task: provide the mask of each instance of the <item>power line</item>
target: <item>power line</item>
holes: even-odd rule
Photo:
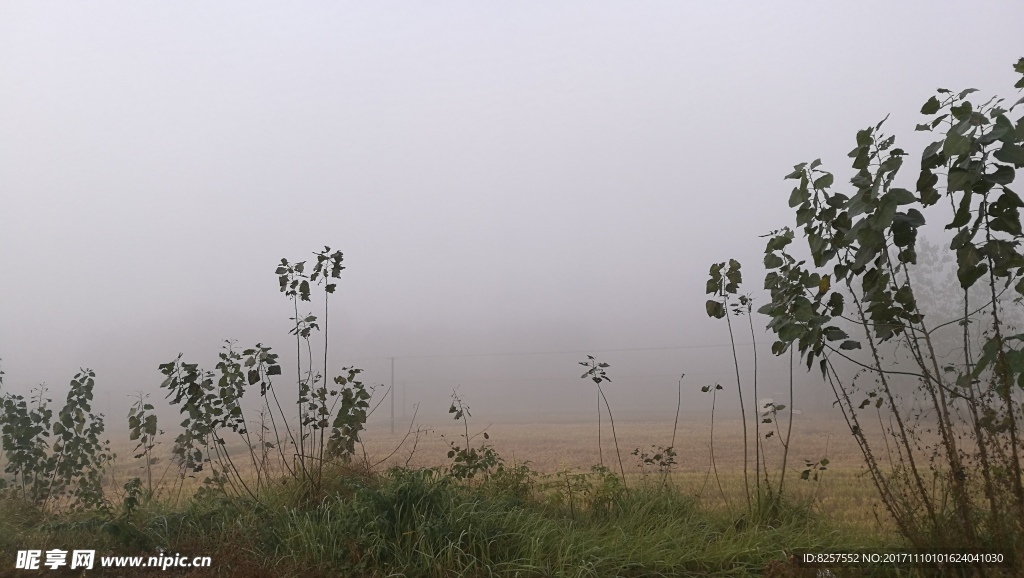
[[[580,378],[571,376],[558,376],[560,377],[504,378],[482,378],[468,377],[458,378],[418,379],[412,380],[413,384],[418,386],[427,385],[464,384],[491,384],[514,383],[580,383]],[[637,374],[617,376],[613,383],[622,383],[628,380],[669,380],[665,382],[674,386],[675,380],[679,379],[680,374]],[[731,377],[731,368],[727,368],[719,372],[686,372],[687,378],[698,378],[721,375]],[[783,371],[775,371],[769,376],[784,377],[788,374]],[[695,382],[690,385],[702,385]]]
[[[389,356],[359,357],[357,361],[375,360],[406,359],[443,358],[478,357],[523,356],[543,355],[576,354],[651,351],[663,351],[697,349],[731,347],[731,344],[713,344],[635,348],[603,349],[575,350],[549,351],[516,352],[482,353],[438,354],[429,354]],[[753,345],[749,341],[735,344],[739,346],[746,346]]]

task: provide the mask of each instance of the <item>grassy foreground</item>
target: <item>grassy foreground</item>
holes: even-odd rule
[[[437,469],[392,469],[378,474],[354,469],[332,471],[330,485],[311,497],[295,481],[279,484],[258,503],[203,491],[178,507],[152,502],[127,515],[123,508],[106,513],[46,517],[21,503],[9,500],[0,504],[0,575],[35,575],[32,571],[14,569],[13,554],[20,549],[96,549],[98,554],[153,555],[162,550],[212,558],[212,568],[184,570],[89,571],[86,576],[110,576],[149,574],[202,576],[506,576],[510,577],[659,576],[783,576],[816,575],[814,570],[798,569],[786,559],[793,550],[878,550],[885,546],[869,535],[830,523],[803,506],[786,505],[757,521],[703,508],[694,498],[672,486],[655,482],[626,490],[609,471],[542,476],[521,468],[508,468],[479,482],[456,481]],[[39,574],[61,575],[45,568]]]

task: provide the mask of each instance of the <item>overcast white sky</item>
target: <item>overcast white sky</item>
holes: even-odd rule
[[[160,384],[156,366],[180,353],[211,365],[221,339],[270,343],[287,354],[290,303],[278,292],[274,269],[280,257],[302,260],[325,245],[344,251],[347,266],[330,319],[337,366],[358,362],[388,380],[381,357],[700,346],[728,343],[724,325],[704,317],[704,283],[710,263],[736,257],[746,265],[750,288],[760,287],[762,234],[792,222],[784,176],[794,164],[819,157],[845,182],[855,132],[892,112],[889,128],[912,153],[919,107],[939,85],[1013,96],[1012,62],[1024,55],[1024,3],[1007,2],[304,2],[2,2],[0,10],[0,349],[8,388],[20,391],[45,380],[60,396],[77,367],[95,368],[107,399]],[[572,410],[587,385],[578,379],[577,354],[558,356],[400,359],[400,380],[439,383],[408,397],[445,407],[452,379],[478,407]],[[661,407],[684,370],[698,382],[732,378],[724,348],[605,354],[633,391],[611,390],[627,408]],[[561,371],[570,384],[551,396]]]

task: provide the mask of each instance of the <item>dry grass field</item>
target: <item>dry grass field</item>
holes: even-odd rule
[[[862,456],[842,419],[795,416],[786,484],[789,497],[856,531],[895,536],[884,511],[878,503],[875,488],[861,466]],[[550,477],[561,472],[584,472],[602,461],[598,452],[596,420],[584,421],[578,416],[553,417],[530,423],[523,419],[512,419],[490,424],[477,419],[470,426],[471,445],[491,444],[508,464],[527,464],[531,470]],[[683,419],[676,430],[677,459],[668,482],[686,494],[698,496],[704,508],[741,512],[744,498],[742,426],[740,420],[716,419],[714,442],[715,468],[711,462],[710,419]],[[391,466],[442,467],[448,464],[449,441],[464,446],[464,428],[453,421],[440,426],[419,425],[408,434],[408,429],[390,435],[385,427],[368,427],[360,450],[366,462],[380,470]],[[643,470],[633,450],[650,451],[652,446],[670,446],[673,432],[673,421],[626,420],[616,421],[619,449],[629,485],[664,483],[665,479],[649,466]],[[119,457],[112,471],[111,489],[116,493],[127,479],[142,475],[141,460],[131,460],[132,446],[125,442],[113,444]],[[173,465],[168,471],[166,455],[174,438],[165,435],[157,451],[165,456],[154,468],[154,479],[160,482],[158,493],[169,497],[176,473]],[[783,452],[779,438],[786,435],[784,420],[780,432],[764,441],[769,481],[777,485]],[[619,466],[608,420],[602,423],[603,463],[617,474]],[[823,457],[830,462],[818,481],[800,479],[800,472]],[[228,445],[243,472],[252,471],[241,445]],[[754,461],[752,444],[750,450],[750,484],[754,485]],[[198,486],[198,480],[188,480],[183,495]],[[482,431],[489,433],[489,440],[483,440]]]
[[[892,533],[885,511],[878,503],[876,490],[862,466],[863,457],[843,420],[795,416],[787,469],[787,494],[826,515],[862,531]],[[711,467],[711,424],[709,419],[680,420],[676,434],[677,463],[670,481],[683,492],[699,496],[704,507],[741,510],[743,495],[743,438],[741,420],[716,419],[714,441],[715,468]],[[527,463],[532,470],[550,474],[566,470],[588,471],[592,465],[599,463],[596,419],[589,422],[494,423],[487,427],[491,444],[508,462]],[[643,483],[644,473],[633,450],[651,451],[651,446],[670,446],[674,424],[670,421],[625,420],[616,424],[622,462],[631,484]],[[436,466],[446,464],[447,439],[462,445],[463,428],[446,425],[420,435],[414,454],[410,455],[415,435],[411,436],[384,465]],[[393,436],[370,432],[364,443],[370,463],[377,463],[392,453],[405,434]],[[777,484],[783,453],[779,438],[786,435],[784,420],[781,431],[763,442],[771,484]],[[618,463],[609,425],[606,419],[602,424],[603,464],[618,473]],[[801,470],[824,457],[830,462],[817,482],[800,479]],[[753,428],[750,432],[750,484],[754,484]],[[647,466],[647,483],[659,483],[658,473]],[[470,430],[471,437],[486,424]],[[484,440],[478,436],[472,442],[477,445]]]

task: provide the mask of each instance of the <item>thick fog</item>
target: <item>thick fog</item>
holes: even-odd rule
[[[391,385],[393,357],[398,415],[443,414],[455,386],[480,419],[586,415],[594,409],[593,383],[579,379],[587,352],[610,364],[609,400],[627,415],[665,417],[675,410],[678,376],[686,373],[684,411],[704,411],[710,401],[698,388],[717,381],[732,393],[735,383],[727,326],[703,312],[708,266],[733,257],[744,263],[745,288],[761,299],[763,234],[794,222],[783,177],[796,163],[820,158],[845,183],[856,131],[892,114],[886,127],[914,157],[923,138],[913,133],[921,104],[940,86],[1014,96],[1012,65],[1024,52],[1020,31],[1024,5],[1012,1],[975,4],[923,2],[775,2],[285,3],[251,2],[1,2],[0,11],[0,350],[7,391],[23,392],[44,381],[59,399],[80,366],[97,371],[97,397],[114,422],[122,420],[132,392],[143,390],[161,401],[159,365],[179,354],[212,369],[223,339],[269,344],[283,356],[282,388],[294,373],[293,305],[279,290],[274,270],[280,259],[309,260],[326,245],[344,252],[346,268],[330,304],[331,374],[353,364],[366,368],[367,382]],[[788,364],[770,356],[764,317],[755,316],[763,392],[785,392]],[[829,405],[818,378],[797,370],[803,404]],[[734,318],[744,375],[750,378],[750,327]],[[318,302],[299,311],[323,316]],[[901,177],[912,184],[917,175],[910,165]]]

